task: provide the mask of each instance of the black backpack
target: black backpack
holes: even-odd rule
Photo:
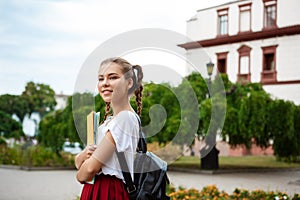
[[[145,139],[144,134],[141,129],[140,118],[139,121],[139,139],[137,151],[134,161],[134,183],[132,180],[124,154],[124,152],[117,152],[117,154],[126,184],[126,188],[130,196],[130,200],[168,200],[171,198],[166,195],[166,188],[169,181],[167,174],[167,163],[151,152],[147,152],[147,144]]]

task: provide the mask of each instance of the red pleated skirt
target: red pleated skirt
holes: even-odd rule
[[[95,177],[95,181],[94,184],[84,184],[81,195],[80,200],[129,200],[129,195],[124,186],[124,185],[123,181],[113,176],[101,174]]]

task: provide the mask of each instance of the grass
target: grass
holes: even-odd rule
[[[253,169],[257,168],[259,169],[263,169],[290,168],[300,168],[300,163],[290,163],[276,160],[276,156],[249,156],[233,157],[229,157],[219,156],[219,169]],[[200,158],[195,156],[183,156],[170,165],[170,167],[190,168],[191,169],[200,169]]]

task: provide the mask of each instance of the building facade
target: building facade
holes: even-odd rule
[[[61,93],[62,94],[55,94],[55,98],[57,105],[55,106],[55,110],[63,110],[67,105],[67,103],[69,96]]]
[[[275,98],[290,100],[300,106],[300,66],[298,58],[300,58],[300,13],[298,9],[300,6],[300,0],[240,0],[204,9],[198,10],[195,16],[187,21],[187,37],[194,41],[178,45],[187,51],[187,59],[197,65],[202,65],[209,60],[203,60],[200,54],[204,50],[215,65],[214,73],[226,73],[232,82],[258,82],[262,83],[265,90]]]

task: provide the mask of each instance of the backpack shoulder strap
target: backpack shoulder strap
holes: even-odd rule
[[[140,117],[136,114],[135,114],[138,120],[139,124],[139,138],[137,147],[137,151],[142,151],[140,152],[146,153],[147,151],[147,143],[145,139],[145,136],[142,130],[142,127]]]
[[[130,194],[136,191],[136,186],[135,186],[131,177],[124,153],[125,152],[119,152],[116,150],[115,150],[119,161],[123,176],[127,187],[126,187],[129,194]],[[144,134],[143,134],[141,126],[141,121],[138,115],[136,114],[139,124],[139,139],[138,144],[137,151],[141,151],[144,153],[146,153],[147,149],[147,145]]]
[[[129,170],[124,153],[125,152],[118,152],[116,149],[116,153],[121,167],[123,176],[126,184],[126,188],[129,194],[131,194],[131,193],[136,191],[136,187],[133,182]]]

